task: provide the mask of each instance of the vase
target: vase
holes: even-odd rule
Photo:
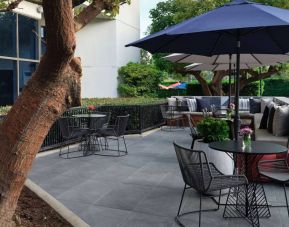
[[[243,140],[243,146],[245,146],[246,147],[251,145],[251,135],[244,135]]]
[[[231,113],[229,112],[227,112],[226,117],[228,120],[231,120]]]

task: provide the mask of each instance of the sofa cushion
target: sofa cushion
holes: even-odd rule
[[[249,103],[249,99],[247,98],[240,98],[239,101],[239,109],[242,110],[249,110],[250,106]]]
[[[270,107],[266,106],[264,111],[262,115],[262,113],[257,115],[260,116],[261,116],[260,123],[257,127],[256,125],[255,128],[263,129],[267,129],[267,125],[269,113],[269,108]]]
[[[198,108],[196,99],[195,98],[189,99],[187,97],[186,101],[187,99],[188,109],[190,112],[197,112]]]
[[[260,99],[256,99],[250,98],[249,103],[250,101],[250,113],[260,113],[261,111],[261,101]]]
[[[276,110],[274,115],[273,124],[273,135],[276,136],[285,136],[289,134],[289,123],[288,125],[289,119],[289,106],[278,106]]]
[[[204,99],[198,99],[197,97],[196,102],[197,100],[198,111],[203,111],[204,109],[208,109],[206,110],[211,111],[211,106],[210,101],[211,100],[207,99],[202,98]]]
[[[255,140],[258,141],[264,141],[276,143],[284,146],[288,146],[287,145],[288,136],[275,136],[267,131],[266,129],[259,129],[258,127],[260,124],[262,117],[262,113],[257,113],[255,114],[254,115],[255,136]]]
[[[168,104],[170,106],[177,106],[177,99],[175,98],[167,98]]]
[[[272,98],[261,98],[261,113],[263,113],[265,109],[265,108],[269,102],[270,103],[272,100]]]
[[[178,108],[176,108],[180,111],[189,111],[187,100],[182,98],[177,98],[177,104]]]
[[[273,123],[275,112],[277,108],[278,107],[274,105],[270,108],[269,113],[268,120],[267,129],[269,133],[273,133]]]

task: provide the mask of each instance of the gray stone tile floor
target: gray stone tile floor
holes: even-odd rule
[[[65,159],[59,158],[57,153],[37,158],[28,177],[57,199],[93,227],[178,227],[174,221],[183,188],[183,183],[172,143],[176,141],[181,144],[189,147],[191,140],[187,129],[174,132],[157,131],[145,136],[127,136],[128,155],[121,157],[107,157],[95,155],[72,159]],[[222,219],[223,207],[218,212],[203,213],[202,220],[202,226],[226,227],[233,226],[250,226],[247,222],[241,219]],[[282,227],[289,226],[289,219],[285,208],[271,208],[272,218],[261,220],[261,226],[276,227]],[[266,194],[270,203],[279,204],[284,203],[284,196],[281,186],[269,184],[265,186]],[[190,191],[185,197],[184,210],[198,207],[198,196],[194,191]],[[199,217],[195,214],[182,219],[187,226],[197,226]],[[212,208],[215,206],[210,199],[204,199],[203,206]]]

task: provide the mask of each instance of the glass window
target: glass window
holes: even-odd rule
[[[16,61],[0,59],[0,106],[11,105],[13,104],[16,99],[17,95],[17,65]]]
[[[12,13],[8,12],[10,13],[0,13],[0,55],[3,56],[16,57],[16,14]]]
[[[20,58],[33,59],[37,59],[38,57],[38,24],[36,20],[20,15],[18,15],[19,31],[19,54]]]
[[[46,36],[45,27],[41,27],[41,55],[45,55],[44,54],[46,51]]]
[[[19,86],[20,92],[22,91],[25,86],[26,86],[28,81],[31,77],[33,73],[36,69],[36,63],[30,62],[28,62],[20,61],[19,66]]]

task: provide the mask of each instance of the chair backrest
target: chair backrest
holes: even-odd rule
[[[117,137],[118,136],[123,136],[125,133],[128,122],[129,116],[131,115],[127,114],[129,115],[121,116],[117,116],[115,124],[115,128],[114,129]]]
[[[193,138],[197,138],[198,136],[198,134],[195,128],[195,126],[193,120],[194,119],[192,119],[190,114],[186,114],[189,125],[190,130],[191,134],[191,135]]]
[[[96,129],[94,130],[102,128],[105,124],[108,124],[111,116],[111,113],[109,112],[102,112],[96,111],[98,112],[94,112],[94,114],[106,115],[103,117],[97,118],[95,117],[91,117],[90,122],[89,120],[90,124],[89,128],[92,129]]]
[[[186,184],[192,187],[196,190],[200,192],[203,192],[207,190],[210,185],[212,179],[212,175],[211,171],[206,155],[203,151],[192,150],[187,148],[185,148],[179,145],[174,142],[174,145],[176,154],[182,175],[183,179],[185,183]]]
[[[177,111],[177,107],[176,106],[162,105],[160,106],[162,115],[164,119],[170,119],[174,118],[175,111]]]
[[[68,139],[71,133],[70,131],[69,122],[69,117],[61,117],[58,119],[59,127],[60,125],[60,130],[61,134],[64,139]]]

